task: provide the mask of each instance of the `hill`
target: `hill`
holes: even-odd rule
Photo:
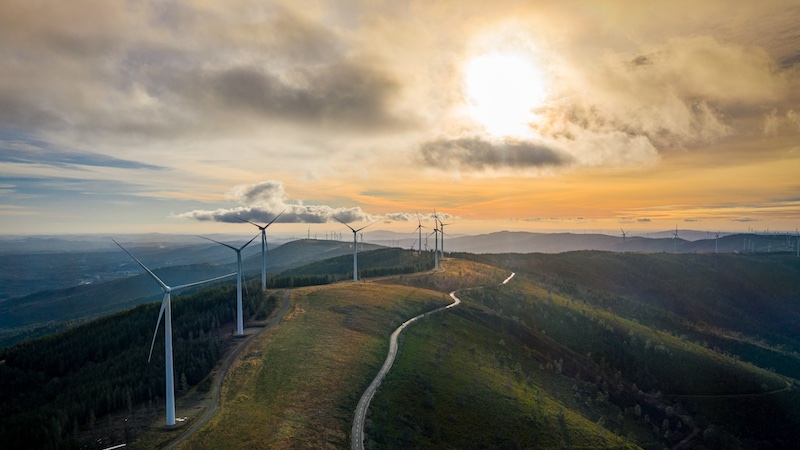
[[[722,236],[717,240],[713,237],[694,240],[687,240],[680,238],[630,236],[623,240],[622,236],[612,236],[603,234],[549,233],[539,233],[502,231],[483,235],[458,237],[447,240],[446,248],[447,252],[490,253],[496,254],[509,253],[561,253],[574,251],[589,250],[620,252],[718,253],[765,253],[776,252],[791,253],[796,251],[797,237],[785,235],[737,234]]]
[[[431,269],[434,265],[434,256],[432,252],[424,252],[420,254],[414,251],[395,248],[382,248],[372,250],[358,251],[359,277],[371,277],[395,274],[417,272]],[[280,275],[285,276],[322,275],[339,275],[343,279],[352,278],[353,268],[353,254],[349,254],[323,260],[289,270]]]
[[[796,328],[800,290],[800,260],[786,255],[643,254],[596,252],[556,254],[465,255],[443,261],[441,271],[406,274],[359,283],[342,283],[296,289],[285,321],[252,342],[226,380],[220,414],[181,448],[314,448],[347,446],[354,405],[382,362],[391,330],[410,317],[447,301],[446,292],[459,288],[462,305],[412,325],[402,337],[397,361],[376,394],[366,423],[369,448],[547,448],[564,447],[601,448],[788,448],[800,439],[800,367]],[[155,423],[128,447],[151,448],[170,439]],[[363,252],[394,260],[397,268],[416,257],[394,248]],[[317,275],[352,263],[349,255],[304,269]],[[56,406],[48,429],[65,426]],[[75,363],[90,368],[109,357],[103,353],[90,363]],[[51,374],[35,382],[60,386]],[[498,286],[511,270],[517,274],[508,285]],[[125,416],[96,417],[114,424]],[[0,366],[12,367],[7,356]]]
[[[721,255],[626,255],[601,252],[580,252],[557,255],[487,255],[471,257],[518,273],[508,286],[462,291],[463,308],[409,330],[397,362],[374,399],[369,434],[372,448],[501,447],[601,447],[631,445],[657,449],[679,445],[685,448],[790,448],[800,437],[799,378],[795,314],[784,318],[783,325],[774,326],[776,317],[797,309],[799,261],[785,257]],[[597,434],[597,425],[611,435]],[[733,278],[742,282],[728,288]]]
[[[151,364],[147,363],[152,334],[160,304],[154,303],[104,317],[58,334],[28,341],[0,351],[0,439],[6,448],[88,448],[78,438],[84,432],[91,434],[104,423],[111,424],[113,412],[125,411],[125,422],[114,425],[127,434],[134,426],[133,415],[145,416],[147,424],[156,417],[153,405],[163,402],[164,382],[164,332],[160,330]],[[233,339],[231,333],[235,316],[235,287],[223,286],[173,298],[173,337],[175,361],[176,386],[181,394],[207,378],[210,372]],[[246,317],[267,317],[277,303],[273,298],[259,296],[244,303]],[[115,439],[123,439],[119,433]]]
[[[114,252],[17,255],[1,255],[0,259],[15,267],[11,272],[21,273],[20,266],[15,266],[22,257],[23,265],[31,266],[26,284],[41,286],[37,280],[54,272],[61,273],[65,280],[79,272],[85,278],[88,270],[96,270],[96,282],[78,284],[66,288],[42,289],[32,294],[0,300],[0,347],[31,338],[55,332],[90,318],[97,317],[157,299],[161,291],[149,276],[143,275],[140,267],[118,248]],[[216,244],[206,244],[186,246],[170,249],[158,243],[135,248],[131,250],[160,277],[167,282],[175,285],[235,272],[235,252]],[[336,241],[296,240],[272,249],[268,257],[268,272],[279,272],[326,258],[351,254],[352,244]],[[260,278],[261,266],[260,248],[252,248],[255,253],[244,260],[245,276]],[[188,261],[205,259],[219,261],[215,263],[187,264]],[[368,244],[364,247],[368,250],[378,248]]]

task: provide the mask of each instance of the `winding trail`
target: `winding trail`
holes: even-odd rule
[[[219,408],[220,393],[222,383],[228,371],[233,363],[245,348],[257,337],[270,329],[281,321],[288,309],[290,302],[291,291],[287,289],[284,293],[282,306],[277,315],[273,318],[271,322],[256,332],[244,339],[238,345],[226,358],[215,376],[214,382],[210,392],[210,405],[202,415],[197,418],[185,431],[168,445],[163,449],[173,449],[183,442],[207,423],[217,412]]]
[[[425,317],[454,307],[460,304],[461,300],[456,295],[456,291],[452,291],[449,295],[455,301],[448,305],[422,314],[414,317],[401,324],[391,335],[389,349],[385,362],[378,373],[362,395],[357,405],[351,432],[351,450],[363,450],[365,417],[371,401],[377,389],[393,364],[397,353],[398,346],[397,339],[401,332],[409,325]],[[503,285],[507,283],[514,277],[515,273],[511,273],[511,275],[503,281]]]

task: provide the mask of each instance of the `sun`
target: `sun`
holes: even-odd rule
[[[529,132],[529,123],[536,119],[533,110],[543,105],[546,97],[545,81],[542,73],[531,58],[524,54],[508,53],[489,53],[474,58],[468,63],[465,73],[465,83],[470,115],[483,126],[488,133],[497,136],[520,136]]]

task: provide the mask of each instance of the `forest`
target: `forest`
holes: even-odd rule
[[[148,364],[148,354],[160,303],[151,303],[93,321],[61,333],[32,340],[0,350],[0,441],[10,448],[79,448],[80,443],[73,438],[80,430],[92,428],[98,418],[115,411],[130,410],[142,403],[163,403],[164,382],[164,356],[163,325],[159,330],[151,360]],[[221,286],[173,298],[173,337],[176,384],[179,393],[202,382],[219,359],[233,328],[236,292],[234,286]],[[275,297],[249,296],[244,305],[246,317],[266,317],[276,305]]]

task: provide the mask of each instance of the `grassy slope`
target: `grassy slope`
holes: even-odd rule
[[[524,360],[524,347],[504,333],[488,328],[460,314],[436,316],[411,329],[403,340],[401,354],[374,400],[368,425],[369,448],[554,448],[562,445],[580,448],[603,448],[624,446],[624,440],[594,423],[559,400],[558,391],[569,390],[569,385],[557,380],[542,381],[542,377],[553,378],[552,374],[537,374],[533,371],[526,371],[519,362]]]
[[[388,345],[388,336],[394,328],[407,318],[449,301],[443,294],[412,287],[344,283],[330,286],[299,289],[294,292],[290,312],[280,325],[254,342],[226,379],[220,412],[208,425],[181,448],[342,448],[348,445],[353,412],[360,394],[380,367]]]
[[[611,272],[597,273],[607,262],[604,255],[578,271],[572,261],[545,268],[541,260],[532,269],[522,256],[497,262],[519,272],[511,285],[463,292],[464,305],[450,313],[438,315],[412,327],[404,338],[398,360],[374,400],[368,422],[370,444],[378,448],[417,447],[600,447],[632,445],[658,449],[675,445],[686,437],[685,448],[751,448],[765,443],[779,448],[794,439],[800,420],[796,406],[800,399],[797,389],[785,389],[787,379],[698,344],[695,337],[660,331],[675,326],[697,331],[678,314],[665,312],[669,300],[681,300],[682,291],[673,289],[665,295],[658,283],[650,288],[645,302],[627,297],[618,288],[645,289],[653,276],[642,273],[619,282]],[[421,311],[426,300],[447,301],[441,293],[469,286],[499,283],[509,272],[473,262],[449,260],[443,272],[407,275],[372,283],[344,284],[296,290],[290,319],[254,343],[227,380],[220,415],[182,448],[346,448],[355,402],[384,359],[389,332],[402,321]],[[668,269],[671,256],[655,255],[648,270],[666,258]],[[711,297],[713,301],[734,301],[735,295]],[[682,299],[695,312],[707,307]],[[756,279],[744,278],[742,283],[765,287]],[[730,263],[720,273],[741,269]],[[680,271],[695,281],[702,275]],[[763,351],[774,352],[775,341]],[[782,286],[776,292],[793,288]]]
[[[800,417],[795,404],[800,398],[796,389],[785,389],[789,380],[676,336],[644,326],[613,313],[605,304],[595,305],[580,298],[554,293],[522,273],[509,285],[465,292],[460,296],[468,303],[443,320],[430,320],[408,332],[395,367],[376,396],[372,410],[370,439],[376,448],[411,447],[554,447],[564,445],[608,446],[614,439],[603,433],[610,431],[648,448],[670,447],[691,435],[689,448],[748,448],[765,444],[780,447],[795,439]],[[557,417],[564,410],[564,425]],[[608,431],[596,432],[599,423]]]

